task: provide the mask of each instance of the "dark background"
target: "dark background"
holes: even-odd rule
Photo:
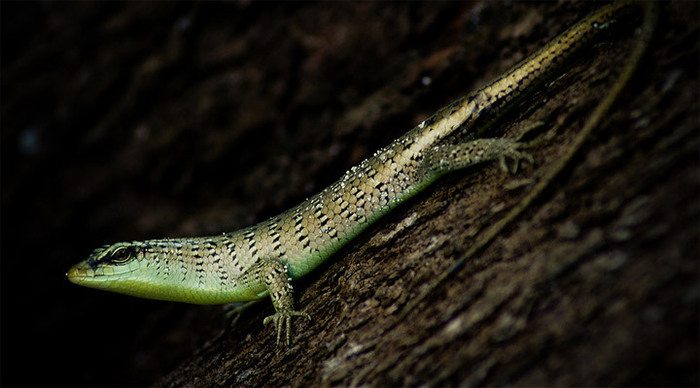
[[[262,349],[268,349],[270,333],[261,328],[261,319],[271,307],[260,306],[239,332],[229,333],[219,307],[198,307],[137,299],[72,286],[63,277],[67,269],[101,244],[125,240],[214,234],[239,228],[288,208],[324,187],[344,171],[451,100],[490,79],[597,5],[580,3],[520,4],[490,3],[340,3],[276,4],[241,1],[228,3],[112,2],[2,2],[2,70],[2,230],[1,241],[2,385],[128,385],[152,383],[194,357],[208,357],[201,351],[225,337],[237,341],[252,330]],[[669,251],[679,250],[686,266],[671,278],[688,301],[676,319],[659,326],[678,335],[641,349],[662,359],[646,358],[639,365],[658,365],[654,372],[639,380],[597,380],[617,382],[697,384],[698,260],[698,181],[677,179],[666,186],[686,190],[686,210],[671,206],[693,238],[660,238]],[[647,82],[660,90],[668,84],[682,114],[669,127],[697,126],[698,6],[690,2],[662,7],[661,27],[650,62],[635,81],[641,95]],[[698,178],[698,153],[687,152],[672,159],[693,169],[685,176]],[[649,105],[641,111],[670,110],[674,105]],[[687,338],[683,351],[664,351]],[[697,132],[693,131],[688,144],[697,151]],[[640,306],[632,316],[655,313]],[[317,274],[301,284],[302,289],[321,275]],[[663,45],[675,48],[660,54]]]

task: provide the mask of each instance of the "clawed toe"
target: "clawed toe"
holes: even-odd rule
[[[263,324],[266,325],[271,322],[273,322],[275,327],[276,333],[276,344],[279,345],[282,335],[282,331],[286,331],[286,340],[287,346],[291,346],[291,320],[293,316],[299,316],[304,317],[309,320],[311,319],[310,315],[304,312],[290,310],[288,311],[280,311],[272,315],[267,317],[263,319]]]
[[[520,151],[524,143],[513,143],[512,147],[501,155],[499,158],[499,163],[500,167],[504,172],[514,174],[516,173],[518,169],[520,164],[523,160],[529,163],[534,165],[535,161],[534,157],[530,154],[526,152]],[[509,158],[513,160],[513,164],[512,168],[508,165],[507,160]]]

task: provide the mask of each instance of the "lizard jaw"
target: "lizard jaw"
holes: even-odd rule
[[[136,270],[132,268],[123,268],[122,270],[112,267],[99,267],[95,268],[86,261],[83,261],[71,267],[66,274],[66,276],[70,282],[84,286],[95,286],[101,283],[112,281],[117,277]]]

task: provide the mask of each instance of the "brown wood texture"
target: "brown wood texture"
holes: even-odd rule
[[[239,228],[288,208],[332,182],[341,173],[457,97],[489,81],[596,7],[596,3],[363,3],[279,4],[238,2],[226,4],[142,3],[3,4],[2,115],[2,383],[7,384],[155,384],[163,386],[362,385],[699,385],[700,251],[700,84],[698,80],[700,7],[694,2],[665,2],[651,47],[623,95],[570,167],[531,209],[402,320],[398,316],[406,304],[452,265],[486,229],[522,198],[550,164],[560,157],[614,79],[634,42],[633,21],[623,23],[564,66],[563,72],[528,96],[493,126],[494,135],[514,136],[539,119],[555,130],[552,140],[533,150],[537,163],[509,177],[492,164],[450,175],[376,224],[317,271],[295,285],[297,306],[312,315],[313,321],[294,320],[294,346],[276,348],[272,329],[261,322],[273,309],[267,301],[244,312],[233,328],[228,326],[220,309],[147,301],[73,287],[60,276],[98,244],[120,240],[212,234]],[[29,289],[22,271],[41,269]]]

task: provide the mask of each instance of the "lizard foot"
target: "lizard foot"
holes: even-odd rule
[[[282,331],[286,329],[286,338],[287,346],[290,346],[291,342],[291,320],[293,316],[299,316],[304,317],[309,320],[311,319],[309,314],[303,312],[284,309],[286,310],[281,310],[272,315],[267,317],[263,320],[263,324],[267,324],[271,322],[274,322],[277,334],[276,337],[276,343],[278,346],[281,338]]]
[[[531,164],[535,163],[533,156],[529,153],[523,151],[521,150],[530,146],[528,143],[513,141],[509,141],[503,144],[503,148],[500,152],[498,158],[500,167],[504,172],[514,174],[516,173],[520,164],[521,160],[525,160]],[[513,164],[512,168],[508,166],[507,159],[509,158],[513,160]]]
[[[229,321],[232,327],[236,325],[243,312],[253,305],[259,301],[251,301],[243,303],[239,302],[235,302],[224,305],[222,308],[224,312],[225,319]]]

